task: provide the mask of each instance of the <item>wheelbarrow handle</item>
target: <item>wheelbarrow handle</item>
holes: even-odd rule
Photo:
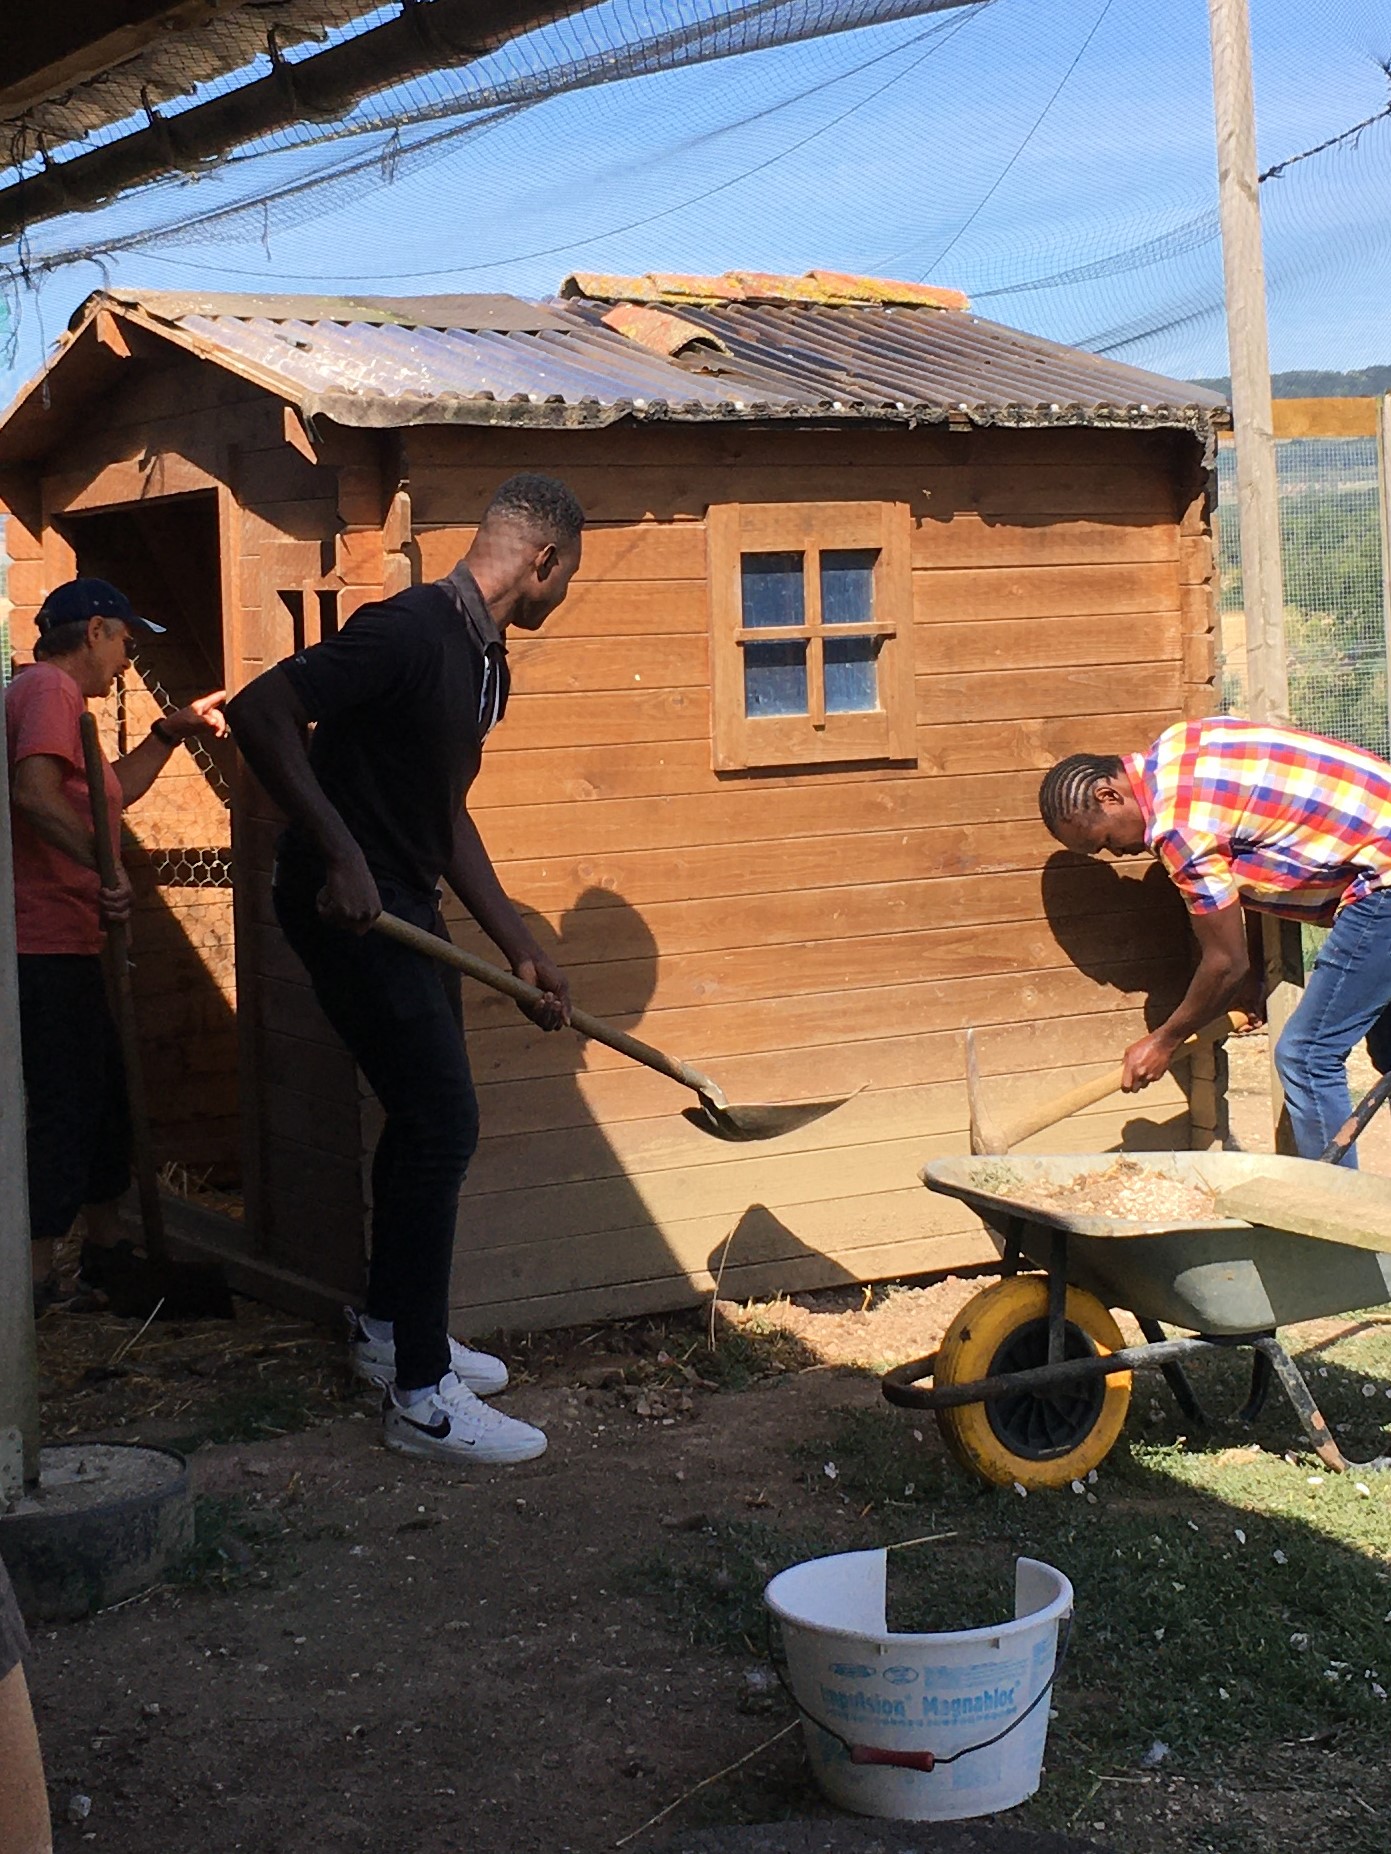
[[[494,966],[437,935],[384,912],[372,922],[373,930],[431,959],[451,967],[523,1005],[536,1007],[546,994],[507,971]],[[719,1092],[709,1078],[689,1065],[578,1008],[571,1008],[570,1025],[579,1035],[594,1040],[698,1093]]]
[[[1391,1073],[1380,1077],[1376,1084],[1370,1089],[1319,1156],[1320,1162],[1337,1165],[1341,1163],[1379,1108],[1391,1094]]]

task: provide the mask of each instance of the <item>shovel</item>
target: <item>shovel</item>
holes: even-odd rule
[[[570,1027],[582,1036],[598,1042],[694,1091],[700,1102],[699,1110],[690,1110],[685,1117],[704,1130],[724,1139],[745,1141],[777,1138],[811,1123],[842,1106],[848,1097],[782,1106],[731,1106],[719,1085],[702,1072],[580,1009],[573,1009]],[[545,993],[439,937],[385,912],[372,923],[374,930],[427,957],[452,967],[524,1005],[539,1005]]]
[[[128,1318],[159,1313],[166,1319],[232,1319],[236,1312],[221,1264],[175,1263],[169,1254],[155,1165],[131,975],[128,924],[114,921],[106,925],[114,987],[116,1014],[126,1084],[139,1205],[146,1253],[110,1291],[112,1310]],[[79,721],[95,836],[95,849],[101,884],[110,889],[118,880],[97,724],[90,712],[84,712]]]
[[[990,1113],[983,1098],[974,1028],[966,1029],[966,1062],[971,1154],[1002,1155],[1023,1140],[1104,1099],[1121,1089],[1124,1072],[1120,1066],[1051,1098],[1009,1122],[998,1122]],[[1247,1028],[1249,1019],[1235,1012],[1220,1017],[1180,1045],[1174,1058],[1193,1052],[1201,1040]]]

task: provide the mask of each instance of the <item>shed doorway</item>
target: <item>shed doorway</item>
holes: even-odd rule
[[[232,765],[229,745],[178,748],[151,791],[125,816],[125,859],[137,900],[132,932],[134,984],[157,1164],[168,1189],[203,1206],[238,1213],[242,1183],[232,862]],[[55,524],[74,550],[77,574],[106,578],[126,593],[137,612],[168,628],[166,636],[139,635],[132,648],[133,666],[98,713],[107,753],[117,756],[142,740],[158,714],[225,684],[218,506],[215,491],[165,498],[58,518]]]

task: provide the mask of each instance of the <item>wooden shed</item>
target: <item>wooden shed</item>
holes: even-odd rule
[[[541,305],[501,296],[374,300],[101,292],[82,305],[51,364],[0,423],[0,466],[19,657],[44,590],[79,570],[113,577],[171,631],[147,645],[110,728],[142,729],[155,683],[173,699],[219,680],[234,688],[381,595],[451,568],[496,483],[521,468],[564,476],[589,512],[581,576],[542,634],[513,642],[514,698],[475,793],[475,812],[507,887],[570,972],[578,1001],[711,1070],[735,1101],[853,1096],[841,1111],[774,1144],[724,1146],[686,1123],[673,1085],[569,1036],[544,1037],[489,992],[466,999],[485,1133],[462,1203],[454,1287],[464,1329],[543,1324],[675,1307],[722,1285],[732,1296],[901,1276],[984,1258],[974,1219],[916,1182],[923,1161],[965,1145],[964,1029],[977,1025],[987,1078],[1002,1108],[1094,1073],[1183,988],[1187,945],[1167,883],[1055,854],[1034,809],[1039,770],[1080,746],[1142,747],[1169,721],[1215,708],[1210,473],[1218,396],[982,321],[952,292],[814,272],[809,277],[574,277]],[[244,1268],[267,1283],[352,1293],[362,1281],[372,1108],[271,920],[267,891],[275,822],[235,763],[186,760],[129,819],[142,850],[139,983],[163,1156],[245,1195]],[[1102,1108],[1048,1138],[1053,1147],[1210,1144],[1220,1108],[1210,1054],[1192,1076]]]

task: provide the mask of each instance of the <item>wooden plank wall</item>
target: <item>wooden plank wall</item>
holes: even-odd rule
[[[565,1036],[541,1037],[496,996],[469,989],[470,1044],[481,1089],[485,1133],[462,1204],[454,1297],[471,1324],[552,1323],[669,1307],[707,1292],[722,1264],[724,1293],[760,1293],[960,1264],[984,1256],[976,1221],[915,1183],[919,1165],[965,1144],[963,1028],[979,1026],[984,1067],[1001,1110],[1095,1073],[1183,988],[1188,943],[1172,892],[1144,870],[1054,863],[1034,805],[1040,769],[1069,750],[1143,748],[1168,721],[1211,706],[1211,593],[1197,446],[1185,438],[1098,432],[805,434],[669,429],[617,434],[491,434],[414,430],[406,438],[415,541],[424,578],[448,571],[498,480],[522,467],[563,474],[589,511],[583,568],[567,603],[539,636],[512,644],[515,695],[475,793],[478,822],[510,890],[569,971],[578,1000],[714,1072],[736,1102],[855,1095],[838,1113],[773,1146],[721,1146],[684,1122],[672,1084]],[[711,773],[704,512],[709,502],[908,498],[913,511],[918,765],[718,776]],[[1111,1101],[1039,1148],[1188,1143],[1187,1101],[1171,1080],[1134,1102]],[[456,936],[488,950],[456,916]]]

